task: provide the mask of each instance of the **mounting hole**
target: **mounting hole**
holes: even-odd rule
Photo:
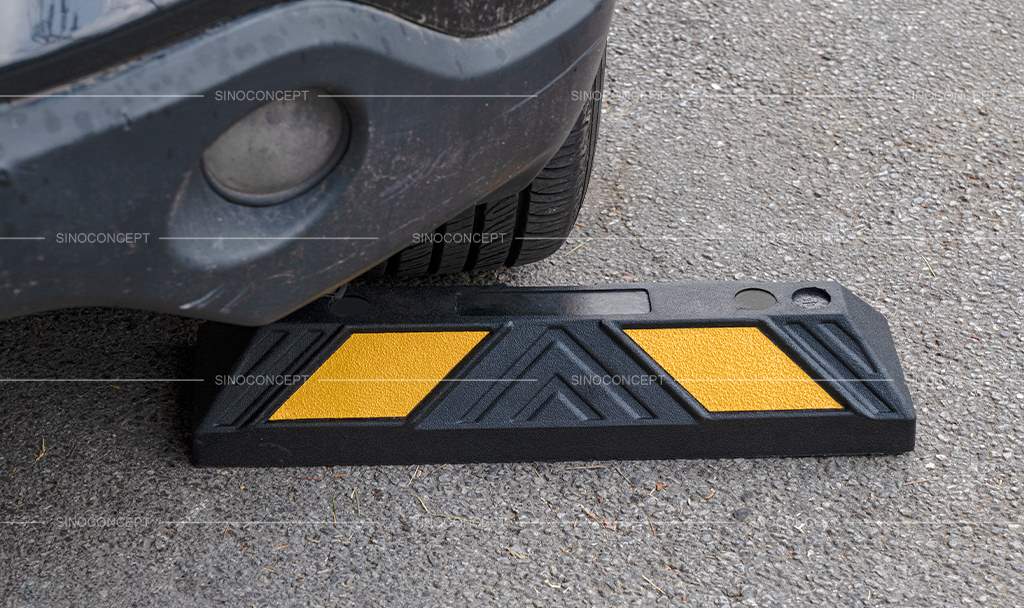
[[[752,288],[739,291],[733,298],[738,308],[744,310],[762,310],[767,309],[773,306],[777,303],[777,299],[772,293],[762,289]]]
[[[792,300],[798,306],[805,309],[818,309],[830,305],[831,298],[827,291],[814,287],[808,287],[799,289],[793,293]]]

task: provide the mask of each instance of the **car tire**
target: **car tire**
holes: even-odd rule
[[[499,200],[476,205],[435,230],[435,237],[407,247],[370,272],[370,276],[419,277],[440,274],[485,271],[537,262],[555,253],[566,241],[576,221],[589,184],[600,121],[600,103],[604,77],[603,61],[593,87],[595,94],[585,105],[569,135],[556,154],[525,190]]]

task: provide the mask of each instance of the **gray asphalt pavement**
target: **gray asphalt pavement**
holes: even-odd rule
[[[836,279],[888,315],[919,415],[918,449],[902,457],[775,460],[621,462],[268,470],[196,470],[188,464],[178,387],[168,383],[21,383],[0,385],[0,597],[4,606],[405,605],[1016,606],[1024,592],[1024,518],[1022,496],[1024,241],[1024,6],[1015,0],[620,2],[610,44],[608,94],[593,186],[572,242],[548,262],[471,280],[530,285],[702,279]],[[8,378],[181,378],[198,323],[137,312],[74,309],[0,323],[0,376]]]

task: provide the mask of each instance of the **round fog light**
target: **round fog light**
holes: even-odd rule
[[[221,195],[235,202],[251,205],[272,205],[294,197],[315,185],[331,171],[344,153],[349,137],[349,124],[343,109],[332,99],[319,97],[311,90],[304,99],[271,102],[255,110],[237,122],[215,140],[203,154],[202,162],[204,171],[210,183]]]

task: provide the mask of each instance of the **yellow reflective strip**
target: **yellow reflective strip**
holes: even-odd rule
[[[446,332],[413,332],[357,333],[349,337],[271,417],[270,421],[312,419],[393,418],[407,416],[423,399],[489,332],[483,331],[450,331]]]
[[[624,331],[705,408],[712,412],[843,409],[831,396],[757,327],[691,327],[685,328],[629,329]]]

